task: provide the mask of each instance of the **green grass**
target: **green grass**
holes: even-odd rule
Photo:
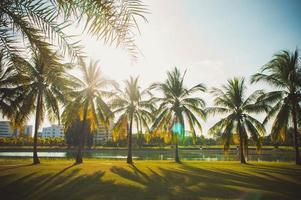
[[[31,159],[0,159],[0,196],[2,200],[11,199],[41,199],[45,200],[72,199],[107,199],[131,199],[135,200],[144,199],[156,199],[160,200],[171,199],[271,199],[301,199],[301,166],[296,166],[292,163],[279,163],[273,162],[251,163],[248,165],[242,165],[237,162],[185,162],[181,164],[177,164],[170,161],[135,161],[134,165],[127,165],[122,161],[87,159],[84,164],[73,166],[73,160],[55,159],[50,160],[42,159],[42,164],[35,166],[30,165]]]

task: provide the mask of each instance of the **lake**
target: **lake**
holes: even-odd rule
[[[221,150],[201,150],[197,149],[193,150],[183,150],[183,149],[179,151],[180,153],[180,158],[183,160],[215,161],[230,161],[239,160],[238,151],[234,150],[229,151],[227,155]],[[258,155],[255,150],[249,150],[248,160],[253,161],[267,161],[286,162],[290,162],[294,161],[294,151],[278,150],[264,150]],[[133,150],[133,159],[140,160],[174,160],[174,150],[164,150]],[[126,159],[127,153],[127,149],[116,149],[110,150],[104,149],[106,150],[89,150],[84,153],[84,157],[88,158],[111,159]],[[73,159],[75,154],[74,151],[44,151],[38,152],[39,157],[52,158],[66,158]],[[6,151],[0,152],[0,157],[31,157],[33,152],[27,151],[10,151]]]

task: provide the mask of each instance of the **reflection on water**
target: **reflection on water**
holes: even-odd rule
[[[229,161],[238,160],[239,158],[237,151],[232,151],[225,155],[222,151],[206,150],[180,150],[180,156],[182,160],[191,160],[214,161]],[[291,151],[265,150],[261,154],[257,154],[251,151],[248,156],[248,160],[255,161],[294,161],[294,153]],[[133,158],[139,160],[173,160],[174,155],[172,150],[134,150],[133,153]],[[84,157],[90,158],[111,159],[125,159],[127,155],[127,150],[100,150],[98,151],[92,151],[84,153]],[[38,152],[39,157],[56,158],[74,158],[75,152],[65,151],[67,152]],[[32,152],[0,152],[0,157],[32,157]]]

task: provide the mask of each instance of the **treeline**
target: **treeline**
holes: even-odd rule
[[[195,138],[191,136],[185,136],[184,138],[180,138],[178,142],[179,146],[195,147],[199,148],[209,146],[215,146],[217,145],[222,146],[224,143],[222,137],[214,138],[207,138],[202,135]],[[57,147],[74,148],[78,146],[79,141],[75,138],[71,138],[66,136],[65,138],[58,137],[50,138],[38,138],[37,143],[38,146],[53,147]],[[172,145],[172,141],[166,142],[163,138],[159,137],[153,137],[148,140],[143,135],[133,134],[133,147],[137,149],[147,147],[164,147]],[[90,134],[86,142],[85,146],[89,149],[99,146],[108,147],[127,147],[127,141],[126,139],[114,141],[113,140],[109,140],[105,142],[97,143],[95,142],[93,134]],[[0,138],[0,146],[32,146],[34,141],[32,137],[14,137],[10,138]],[[273,146],[276,148],[280,146],[293,146],[294,142],[290,134],[285,141],[280,141],[276,142],[272,140],[271,135],[262,137],[262,146]],[[256,146],[256,141],[255,143],[252,139],[248,141],[249,146]],[[230,145],[239,145],[239,143],[232,142]],[[299,142],[301,143],[300,137]]]

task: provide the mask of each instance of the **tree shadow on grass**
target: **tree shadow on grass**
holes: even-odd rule
[[[248,172],[234,170],[228,169],[218,169],[214,171],[210,171],[202,169],[188,165],[183,165],[182,169],[193,176],[199,176],[201,180],[212,185],[206,190],[215,193],[221,193],[226,192],[225,189],[230,190],[231,192],[232,188],[239,188],[240,196],[247,195],[243,199],[253,199],[250,197],[255,196],[260,199],[300,199],[301,195],[299,192],[301,183],[299,180],[298,184],[286,180],[281,178],[277,177],[277,172],[280,176],[281,174],[279,170],[272,171],[275,175],[269,174],[272,173],[268,171],[263,173],[263,172],[259,170],[257,172],[256,166],[253,167],[253,171],[248,168]],[[215,187],[220,185],[225,187],[221,190]],[[281,175],[287,175],[286,173]],[[294,178],[293,176],[290,178]],[[296,170],[295,173],[296,176]]]
[[[15,169],[23,167],[33,166],[33,164],[19,164],[21,165],[16,165],[5,167],[1,169],[0,168],[0,172],[12,169]]]
[[[293,184],[284,180],[275,180],[261,174],[255,174],[242,171],[227,169],[203,169],[196,166],[186,165],[185,163],[174,168],[168,168],[168,166],[149,166],[141,168],[137,165],[131,165],[127,167],[122,167],[114,166],[110,168],[110,172],[123,178],[138,184],[138,186],[134,184],[117,183],[113,180],[108,180],[103,178],[106,172],[100,170],[90,174],[78,174],[80,168],[67,167],[56,173],[50,173],[37,175],[29,173],[7,186],[6,193],[1,190],[1,198],[8,194],[7,199],[36,199],[51,200],[55,199],[78,200],[82,199],[97,200],[103,199],[107,200],[130,199],[134,200],[143,199],[274,199],[300,199],[300,195],[296,189],[300,189],[301,184]],[[39,187],[42,182],[44,187]],[[280,172],[276,168],[275,173]]]

